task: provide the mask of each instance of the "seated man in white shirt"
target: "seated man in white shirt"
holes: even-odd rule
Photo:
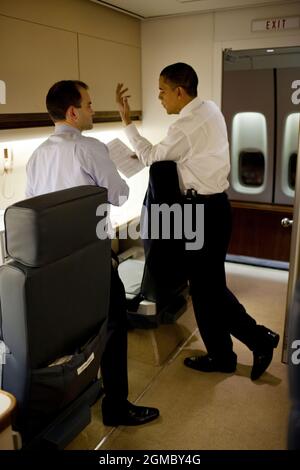
[[[30,197],[80,185],[93,185],[108,188],[108,202],[114,205],[122,205],[128,197],[129,189],[125,181],[120,177],[114,164],[110,159],[107,147],[101,142],[94,138],[82,136],[81,132],[93,128],[93,111],[87,85],[80,81],[65,80],[56,83],[51,87],[47,95],[46,102],[48,111],[55,124],[55,132],[35,150],[27,165],[27,184],[26,195]],[[126,303],[124,287],[118,275],[118,270],[111,268],[111,280],[110,303],[108,317],[108,328],[109,338],[101,362],[101,367],[105,396],[102,401],[102,414],[104,424],[113,426],[122,425],[139,425],[151,421],[159,416],[159,411],[155,408],[136,406],[128,402],[127,351],[127,336]]]
[[[231,334],[248,346],[253,353],[252,381],[258,379],[271,363],[274,348],[278,345],[279,335],[261,325],[258,325],[227,287],[224,263],[231,233],[231,208],[225,190],[229,187],[228,178],[230,168],[229,147],[225,120],[217,105],[211,101],[205,101],[197,96],[198,77],[193,68],[186,63],[176,63],[162,69],[159,79],[159,98],[168,114],[178,114],[179,118],[170,126],[166,137],[158,145],[153,145],[140,135],[130,118],[127,90],[121,83],[117,86],[116,97],[126,134],[140,161],[147,165],[163,160],[171,160],[176,161],[184,204],[204,205],[204,246],[200,248],[186,243],[186,263],[191,295],[197,324],[207,350],[207,355],[186,358],[184,364],[188,367],[204,372],[217,371],[231,373],[236,370],[237,358],[232,347]],[[198,227],[197,219],[188,224]]]

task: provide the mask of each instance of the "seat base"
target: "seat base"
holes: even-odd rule
[[[136,250],[132,248],[128,250],[128,257],[125,251],[119,257],[121,261],[118,269],[120,277],[124,285],[125,289],[128,308],[128,321],[129,327],[136,328],[155,328],[162,324],[166,324],[173,323],[185,312],[187,303],[188,293],[188,289],[185,285],[178,291],[167,305],[158,306],[156,302],[139,297],[143,276],[145,263],[141,256],[141,252],[140,247],[136,247]]]
[[[103,393],[100,379],[98,379],[84,392],[73,402],[52,422],[41,432],[31,440],[23,445],[24,450],[44,449],[55,450],[62,450],[91,422],[91,412],[90,408],[100,397]]]
[[[185,289],[176,297],[172,303],[168,305],[163,309],[157,312],[157,306],[154,302],[143,300],[140,303],[137,311],[135,312],[128,310],[127,314],[129,327],[136,328],[146,328],[144,329],[157,328],[161,324],[170,324],[175,323],[178,318],[185,312],[187,307],[188,289]]]

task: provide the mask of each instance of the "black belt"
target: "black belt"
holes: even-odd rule
[[[201,194],[197,193],[197,191],[193,189],[188,189],[185,195],[184,194],[184,199],[188,201],[193,201],[197,200],[198,201],[202,200],[213,199],[224,198],[225,195],[226,197],[226,193],[222,192],[223,193],[205,194]]]

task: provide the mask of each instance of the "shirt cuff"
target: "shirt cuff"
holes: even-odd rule
[[[132,138],[133,139],[136,137],[140,137],[140,135],[134,123],[132,123],[128,125],[124,128],[127,138],[128,136],[128,139]]]

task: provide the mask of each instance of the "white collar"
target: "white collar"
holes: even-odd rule
[[[179,114],[180,116],[181,117],[186,115],[193,111],[196,108],[203,104],[203,99],[202,101],[199,97],[195,97],[195,98],[182,108]]]
[[[81,131],[78,129],[72,126],[65,124],[55,124],[55,134],[65,133],[68,132],[72,133],[72,132],[76,133],[81,134]]]

